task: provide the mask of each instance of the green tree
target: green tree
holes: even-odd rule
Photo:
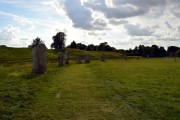
[[[86,49],[88,51],[94,51],[94,47],[96,47],[92,44],[91,44],[87,46]]]
[[[65,40],[66,34],[63,32],[59,32],[54,36],[52,37],[53,41],[52,45],[51,43],[51,48],[58,49],[64,48],[65,46],[65,42],[66,38]]]
[[[180,57],[180,50],[179,48],[176,52],[176,56],[179,57]]]
[[[100,50],[104,51],[106,46],[109,44],[106,42],[102,43],[100,43],[98,47],[98,50],[102,51]]]
[[[159,50],[159,57],[163,57],[167,56],[167,53],[165,49],[163,48],[165,47],[160,47]]]
[[[34,38],[31,46],[32,47],[34,47],[39,44],[44,44],[44,43],[38,36],[35,40]]]
[[[71,44],[69,46],[69,48],[77,48],[77,45],[75,41],[71,42]]]
[[[158,57],[159,55],[159,47],[156,45],[152,45],[151,48],[150,56],[153,57]]]

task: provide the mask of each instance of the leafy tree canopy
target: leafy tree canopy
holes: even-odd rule
[[[52,45],[51,43],[51,48],[58,49],[64,48],[65,46],[65,42],[66,38],[65,40],[66,34],[63,32],[59,32],[54,36],[52,37],[53,41]]]

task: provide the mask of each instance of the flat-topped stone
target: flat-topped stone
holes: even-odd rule
[[[57,54],[58,62],[58,66],[63,66],[63,56],[61,52],[58,52]]]
[[[65,53],[65,64],[69,64],[69,52],[67,50]]]
[[[46,46],[43,44],[38,44],[32,48],[32,72],[35,73],[44,73],[45,72],[47,68],[46,67]]]

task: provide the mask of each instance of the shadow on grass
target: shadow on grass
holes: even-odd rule
[[[29,80],[34,79],[43,75],[43,73],[39,74],[36,74],[31,72],[27,72],[23,74],[22,77],[23,78]],[[44,74],[45,74],[45,73],[44,72]]]

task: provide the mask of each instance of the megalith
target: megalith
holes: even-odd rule
[[[58,52],[57,54],[58,62],[58,66],[63,66],[63,56],[61,52]]]
[[[86,54],[85,57],[85,63],[90,63],[90,59],[89,54]]]
[[[100,60],[103,61],[104,61],[104,53],[101,53],[100,56]]]
[[[67,50],[65,53],[65,64],[69,64],[69,52]]]
[[[47,68],[46,67],[46,46],[42,43],[35,45],[32,49],[32,72],[35,73],[43,73],[45,72]]]
[[[82,62],[81,57],[80,56],[76,56],[76,63],[81,64]]]

